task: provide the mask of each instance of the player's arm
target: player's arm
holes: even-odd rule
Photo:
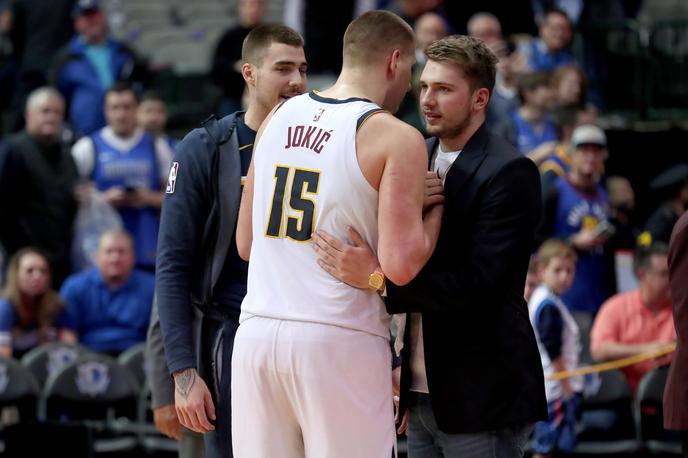
[[[237,223],[236,240],[239,256],[245,261],[249,260],[252,242],[252,213],[253,201],[254,179],[254,163],[252,159],[251,161],[243,189],[239,213]]]
[[[175,381],[175,408],[181,424],[192,430],[203,433],[213,430],[209,420],[215,418],[213,401],[207,386],[196,370],[196,356],[192,331],[193,311],[190,296],[197,258],[214,195],[211,182],[213,176],[211,160],[215,147],[214,141],[206,136],[205,129],[196,129],[186,136],[179,144],[176,150],[169,186],[162,205],[156,264],[156,296],[167,366]]]
[[[423,312],[452,312],[466,306],[489,303],[494,296],[504,293],[499,289],[521,267],[513,262],[527,263],[533,247],[534,232],[541,215],[541,200],[539,174],[537,168],[530,159],[522,157],[505,164],[485,186],[480,205],[472,222],[474,228],[466,245],[468,250],[462,262],[445,270],[424,270],[408,285],[401,288],[392,286],[387,289],[387,307],[389,313]]]
[[[360,129],[357,136],[358,157],[364,174],[370,183],[378,189],[378,259],[383,272],[390,281],[399,285],[404,285],[414,278],[427,261],[434,249],[440,228],[443,206],[435,205],[423,216],[423,201],[427,164],[427,156],[424,140],[418,131],[388,114],[380,114],[371,117]]]
[[[252,242],[252,217],[254,185],[254,159],[258,149],[259,141],[266,126],[274,113],[281,105],[277,105],[270,113],[262,123],[256,135],[253,150],[253,154],[243,189],[238,218],[237,221],[236,242],[239,255],[244,261],[249,261]]]
[[[362,289],[369,289],[369,275],[380,267],[377,256],[355,228],[347,227],[347,234],[352,243],[350,244],[338,239],[328,232],[321,229],[316,231],[313,236],[313,248],[319,256],[318,263],[322,269],[326,271],[339,280],[351,286]],[[436,172],[426,172],[423,208],[425,212],[435,205],[444,204],[443,185]]]

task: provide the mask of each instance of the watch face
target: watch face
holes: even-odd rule
[[[383,283],[383,277],[378,273],[371,274],[371,275],[369,279],[369,283],[372,287],[376,289],[380,289],[382,287]]]

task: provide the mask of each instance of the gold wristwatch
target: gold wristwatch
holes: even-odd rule
[[[382,293],[385,289],[385,276],[383,272],[377,267],[369,276],[368,281],[368,288],[374,290],[379,293]]]

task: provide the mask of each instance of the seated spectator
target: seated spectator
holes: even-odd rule
[[[28,97],[25,111],[26,125],[24,130],[8,137],[0,149],[0,213],[2,221],[0,225],[0,241],[9,256],[24,247],[33,246],[45,251],[51,262],[53,285],[56,289],[71,271],[70,252],[72,241],[72,225],[77,209],[74,191],[78,176],[71,156],[60,138],[64,113],[64,100],[58,91],[48,86],[34,90]]]
[[[556,107],[573,107],[581,109],[588,108],[586,99],[587,93],[587,77],[581,68],[577,65],[573,64],[569,64],[558,68],[552,73],[551,82],[552,89],[554,93]],[[593,106],[589,106],[590,110],[595,110]]]
[[[92,350],[115,355],[145,340],[151,312],[154,288],[154,275],[134,269],[134,242],[129,234],[122,230],[110,230],[101,236],[96,257],[97,267],[69,276],[63,285],[61,292],[69,318],[70,324],[77,334],[79,341]]]
[[[165,151],[164,156],[170,158],[173,156],[177,141],[166,134],[167,119],[168,119],[167,105],[158,92],[151,90],[143,92],[137,111],[137,119],[138,125],[155,139],[156,150]]]
[[[169,147],[160,149],[152,136],[137,126],[137,98],[132,88],[125,83],[117,83],[107,91],[105,98],[105,111],[108,125],[88,137],[81,138],[74,146],[72,152],[79,174],[83,179],[92,181],[98,191],[103,192],[107,201],[119,211],[125,228],[133,237],[136,245],[136,267],[154,271],[159,220],[159,211],[164,193],[163,189],[168,173],[171,160]]]
[[[26,352],[42,344],[59,340],[68,343],[76,342],[76,335],[68,328],[62,302],[58,293],[50,287],[51,277],[50,267],[46,254],[35,248],[28,247],[20,250],[10,259],[7,282],[0,298],[0,356],[20,358]]]
[[[583,125],[576,128],[572,135],[573,150],[568,174],[555,180],[553,186],[544,193],[544,217],[541,229],[540,240],[553,237],[569,241],[577,252],[576,274],[572,287],[561,297],[570,310],[580,313],[581,324],[593,316],[607,296],[604,272],[606,264],[604,254],[604,245],[613,230],[611,228],[607,194],[601,186],[599,172],[603,167],[606,154],[606,136],[599,127],[592,125]]]
[[[535,72],[520,75],[518,83],[518,96],[521,103],[519,108],[511,113],[511,117],[506,119],[501,125],[495,127],[495,132],[501,135],[517,147],[517,149],[530,158],[538,165],[546,158],[551,155],[558,140],[556,129],[550,115],[554,99],[549,83],[549,74],[544,72]]]
[[[470,17],[467,23],[467,35],[480,39],[491,49],[498,45],[504,41],[501,24],[498,18],[494,14],[487,12],[477,12]]]
[[[427,59],[425,55],[425,50],[432,42],[445,37],[448,33],[448,26],[444,18],[438,14],[433,12],[427,12],[420,16],[413,25],[417,40],[416,45],[416,68],[422,67],[426,63]]]
[[[514,44],[506,41],[495,43],[491,49],[499,59],[496,65],[495,85],[489,102],[486,122],[488,126],[493,127],[509,122],[510,117],[520,106],[520,101],[518,97],[518,84],[519,78],[525,67],[525,62],[522,55],[517,52]]]
[[[605,253],[607,257],[607,273],[608,292],[613,293],[628,291],[637,287],[637,279],[633,272],[631,258],[640,231],[635,225],[635,193],[629,179],[621,176],[609,176],[606,181],[606,187],[609,198],[610,222],[615,230],[605,245]]]
[[[561,66],[571,64],[575,62],[573,57],[569,50],[573,35],[572,25],[567,15],[564,11],[556,9],[551,9],[546,13],[542,22],[539,28],[539,37],[522,43],[518,50],[527,57],[527,66],[530,71],[544,71],[551,72]]]
[[[602,361],[613,360],[653,351],[672,342],[676,339],[669,288],[668,249],[666,245],[658,243],[647,247],[641,247],[636,250],[634,261],[634,267],[639,283],[638,289],[613,296],[603,304],[593,324],[591,335],[591,354],[594,359]],[[670,356],[646,361],[622,369],[627,377],[631,388],[635,392],[642,377],[652,369],[662,364],[669,364]]]
[[[110,37],[107,25],[107,19],[97,0],[77,0],[73,8],[74,26],[77,34],[66,47],[59,52],[56,58],[55,72],[55,84],[65,97],[69,108],[69,121],[78,136],[87,135],[105,126],[103,104],[105,92],[117,81],[144,84],[148,78],[148,70],[139,60],[133,51],[121,42]]]
[[[646,222],[644,230],[639,239],[639,245],[648,245],[657,241],[668,245],[673,227],[680,217],[688,208],[688,164],[678,164],[664,171],[650,182],[650,189],[661,199],[661,203]]]
[[[538,344],[545,377],[561,372],[577,369],[581,349],[580,334],[578,325],[562,301],[561,295],[571,287],[575,273],[576,253],[569,245],[559,239],[549,239],[542,244],[537,255],[542,283],[533,293],[528,305],[529,313]],[[534,458],[550,457],[557,451],[572,453],[576,445],[576,412],[583,390],[583,379],[579,376],[558,380],[546,380],[545,385],[549,420],[536,423],[533,440]]]
[[[573,106],[558,106],[553,109],[552,114],[552,120],[555,126],[557,135],[559,139],[554,148],[553,152],[542,161],[539,165],[542,187],[543,191],[548,190],[553,184],[557,177],[568,175],[571,160],[570,153],[573,149],[572,138],[574,129],[579,125],[596,123],[596,116],[592,113]],[[603,169],[599,171],[601,176],[604,171]]]

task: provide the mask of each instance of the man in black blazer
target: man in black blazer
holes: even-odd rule
[[[388,313],[406,315],[401,382],[401,411],[408,407],[408,437],[409,457],[485,457],[520,456],[534,422],[547,418],[542,367],[523,292],[526,274],[541,210],[540,180],[536,166],[504,140],[488,132],[484,124],[485,112],[494,82],[496,59],[480,40],[455,35],[435,42],[425,51],[428,59],[420,80],[422,109],[428,132],[436,137],[427,140],[431,171],[438,174],[428,178],[428,205],[436,197],[438,177],[443,181],[445,209],[441,233],[433,257],[415,279],[405,286],[386,285]],[[315,249],[322,255],[324,269],[353,286],[365,284],[362,273],[370,272],[372,253],[364,245],[349,249],[320,231],[315,236]]]

